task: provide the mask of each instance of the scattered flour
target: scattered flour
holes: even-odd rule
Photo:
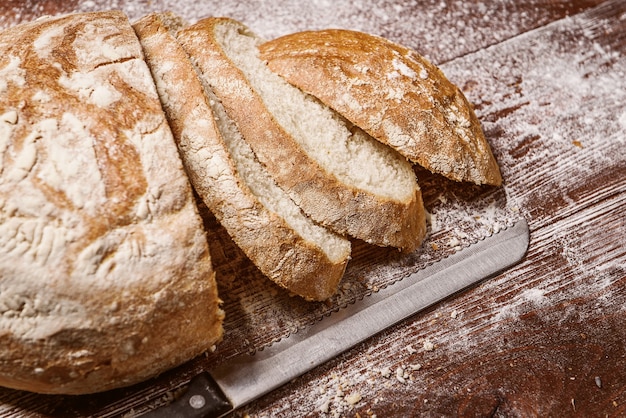
[[[626,130],[626,111],[625,111],[619,116],[618,120],[623,129]]]
[[[526,312],[530,309],[541,308],[545,303],[549,303],[549,299],[545,295],[545,290],[538,288],[531,288],[523,291],[500,308],[497,314],[492,319],[493,323],[506,322],[506,319],[516,319],[522,312]]]
[[[440,184],[436,178],[421,182],[429,215],[429,237],[423,248],[409,260],[416,265],[424,265],[507,227],[531,206],[531,199],[544,199],[550,196],[537,194],[555,187],[565,189],[590,170],[602,170],[609,166],[611,155],[621,150],[626,140],[626,119],[625,58],[609,45],[601,45],[593,40],[600,24],[589,25],[577,18],[566,18],[544,32],[530,32],[511,43],[506,42],[442,65],[445,74],[460,85],[473,103],[500,162],[507,184],[503,189],[471,198],[471,204],[454,186],[435,193],[427,186]],[[422,8],[408,7],[382,0],[362,4],[350,0],[298,2],[255,2],[151,0],[147,2],[124,0],[90,0],[81,2],[66,12],[105,9],[123,9],[133,20],[153,11],[171,10],[192,21],[208,15],[226,15],[242,21],[263,37],[270,38],[297,30],[333,27],[345,27],[383,35],[412,47],[436,62],[467,54],[476,45],[494,44],[522,31],[545,23],[547,16],[539,7],[520,15],[506,8],[489,8],[480,2],[431,2]],[[235,351],[245,335],[244,351],[257,349],[296,330],[313,319],[331,311],[334,307],[316,307],[303,311],[274,288],[266,290],[265,281],[254,275],[237,252],[224,245],[224,253],[230,256],[222,266],[221,274],[241,273],[240,281],[232,285],[225,306],[243,304],[253,308],[255,317],[236,311],[227,317],[227,335],[221,350]],[[347,376],[324,376],[312,383],[322,389],[298,397],[305,402],[271,406],[274,415],[310,414],[313,401],[321,414],[333,416],[349,415],[350,410],[364,401],[375,405],[374,389],[380,387],[380,380],[398,387],[408,383],[423,366],[412,359],[399,366],[380,365],[369,371],[350,370]],[[478,326],[488,326],[555,302],[554,291],[547,283],[528,288],[507,299],[497,314]],[[387,270],[382,265],[378,271],[348,269],[347,278],[351,284],[334,304],[340,306],[386,284],[367,278],[384,276]],[[6,27],[34,13],[45,14],[44,5],[28,0],[10,17],[0,16],[0,27]],[[545,161],[562,154],[570,156],[571,166],[561,177],[551,175],[551,167],[533,168],[537,161]],[[402,341],[392,352],[410,356],[438,354],[430,340],[423,340],[422,350],[416,350],[398,335],[394,341]],[[585,27],[580,39],[582,52],[573,57],[558,36]],[[579,245],[562,237],[563,254],[572,264],[584,261],[577,252]],[[456,348],[472,348],[471,325],[459,330],[455,328]],[[609,268],[598,267],[598,288],[612,284]],[[432,337],[441,346],[450,346],[444,325]],[[454,308],[447,319],[463,318],[462,312],[473,307]],[[486,285],[511,290],[512,284],[493,280]],[[512,281],[532,277],[532,271],[522,270]],[[614,104],[613,113],[605,114],[607,107],[596,105],[601,101]],[[540,137],[551,146],[534,146],[533,136]],[[372,348],[382,350],[389,342],[382,337]],[[541,227],[542,214],[533,214],[534,228]],[[517,181],[520,172],[529,172],[529,179]],[[395,271],[405,261],[399,261],[388,268]],[[529,47],[522,51],[515,49],[522,41]],[[609,147],[603,137],[608,134],[612,140]],[[266,333],[278,327],[287,331]],[[577,295],[556,293],[560,296],[573,297]],[[358,359],[354,363],[372,365]],[[378,383],[370,387],[368,378]],[[478,24],[473,18],[490,23]],[[577,140],[583,147],[573,145]]]

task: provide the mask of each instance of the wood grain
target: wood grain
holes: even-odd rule
[[[386,331],[232,415],[237,416],[465,416],[568,416],[597,417],[626,415],[626,150],[626,5],[621,1],[538,1],[441,2],[421,1],[414,5],[385,1],[351,8],[341,1],[300,12],[295,1],[277,5],[155,0],[147,4],[121,0],[114,3],[135,17],[148,11],[172,9],[191,19],[210,14],[224,14],[245,21],[266,37],[313,27],[341,26],[385,35],[430,56],[472,101],[502,169],[506,184],[503,189],[465,189],[417,171],[422,186],[438,185],[444,189],[424,188],[429,211],[442,210],[455,199],[471,206],[482,200],[496,202],[508,215],[514,208],[527,219],[531,228],[531,245],[525,260],[516,267],[460,295],[443,302]],[[0,389],[0,417],[121,416],[167,402],[173,395],[172,390],[208,363],[260,346],[291,331],[287,323],[280,328],[254,334],[255,323],[236,327],[220,352],[201,358],[146,384],[88,397],[45,396]],[[42,15],[105,7],[112,2],[8,2],[0,3],[0,27]],[[218,249],[215,256],[223,277],[256,273],[217,228]],[[387,260],[392,254],[361,246],[362,259]],[[445,230],[432,241],[444,248],[450,230]],[[294,311],[294,299],[280,297]],[[233,283],[222,282],[222,289],[233,289]]]
[[[626,411],[626,355],[624,321],[626,296],[626,165],[624,111],[626,102],[624,25],[625,5],[620,2],[609,2],[597,8],[448,63],[441,68],[464,86],[475,103],[501,164],[510,194],[530,222],[532,232],[530,250],[524,262],[503,275],[376,338],[325,367],[327,372],[316,372],[253,406],[249,412],[287,417],[294,405],[311,404],[321,385],[330,394],[330,410],[350,415],[405,416],[623,416]],[[343,393],[352,392],[374,396],[352,407],[336,395],[339,387]],[[420,350],[420,340],[428,339],[436,345],[433,351]],[[284,397],[291,401],[288,407],[277,406]],[[398,369],[405,384],[395,377]],[[387,379],[379,371],[392,372]],[[308,416],[322,415],[319,410]]]

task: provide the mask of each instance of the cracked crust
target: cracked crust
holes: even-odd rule
[[[43,19],[6,30],[0,34],[0,336],[0,385],[34,392],[76,394],[101,391],[142,381],[203,353],[220,339],[222,318],[206,238],[193,197],[137,38],[125,16],[119,12],[104,12]]]
[[[415,52],[385,39],[356,31],[330,29],[328,30],[299,32],[269,41],[260,46],[261,58],[267,61],[269,68],[297,87],[316,97],[377,139],[389,145],[413,162],[456,181],[467,181],[479,184],[501,185],[502,180],[499,168],[472,108],[461,91],[447,79],[439,69]]]

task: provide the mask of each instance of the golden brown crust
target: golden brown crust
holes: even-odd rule
[[[413,51],[382,38],[360,32],[344,30],[322,30],[294,33],[268,42],[260,46],[261,58],[267,61],[269,68],[284,77],[287,81],[319,99],[374,137],[396,149],[410,160],[430,170],[457,181],[469,181],[479,184],[501,185],[502,181],[498,166],[471,106],[461,91],[448,80],[438,68]]]
[[[185,52],[167,28],[167,15],[149,15],[133,25],[140,38],[147,61],[152,71],[167,115],[192,184],[207,206],[229,233],[236,243],[265,275],[284,288],[309,300],[323,300],[335,293],[349,258],[349,245],[346,241],[346,252],[337,260],[330,260],[318,246],[302,237],[277,214],[269,210],[254,196],[240,176],[214,121],[215,117],[193,65]]]
[[[0,334],[0,385],[37,392],[75,394],[101,391],[140,382],[203,353],[222,337],[222,317],[206,237],[193,197],[137,38],[125,16],[117,11],[44,19],[4,31],[0,35]]]
[[[388,199],[345,184],[319,166],[281,126],[267,109],[262,99],[249,84],[244,74],[228,57],[215,37],[215,28],[220,25],[239,25],[242,31],[247,30],[244,26],[228,18],[208,18],[180,31],[177,36],[187,53],[195,59],[198,67],[260,160],[276,180],[306,213],[316,221],[342,234],[346,234],[377,245],[394,246],[410,252],[421,243],[426,231],[425,214],[419,188],[405,201]]]

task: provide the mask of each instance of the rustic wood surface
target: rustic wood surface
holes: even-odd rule
[[[128,1],[8,1],[0,2],[0,27],[7,27],[42,15],[121,7],[134,19],[152,10],[174,10],[190,20],[213,14],[236,17],[267,38],[300,29],[342,27],[381,34],[415,49],[437,63],[448,77],[462,88],[474,105],[503,172],[505,186],[501,189],[472,189],[471,193],[442,182],[451,195],[474,202],[488,197],[502,205],[505,218],[513,211],[527,219],[532,233],[528,254],[520,264],[474,288],[423,311],[233,414],[237,416],[388,416],[539,417],[549,416],[626,417],[626,1],[499,0],[456,2],[420,0],[415,2],[377,0],[360,5],[344,0],[309,2],[254,2],[178,0]],[[114,416],[135,414],[174,395],[170,389],[205,365],[208,359],[199,359],[152,382],[100,395],[78,397],[44,396],[0,388],[0,417]],[[225,270],[249,269],[232,248],[215,256]],[[428,211],[435,212],[443,194],[426,194]],[[418,171],[422,184],[440,181]],[[389,253],[364,249],[364,254],[385,258]],[[229,355],[236,351],[234,338],[225,340]],[[221,250],[230,248],[228,242],[221,242]]]

